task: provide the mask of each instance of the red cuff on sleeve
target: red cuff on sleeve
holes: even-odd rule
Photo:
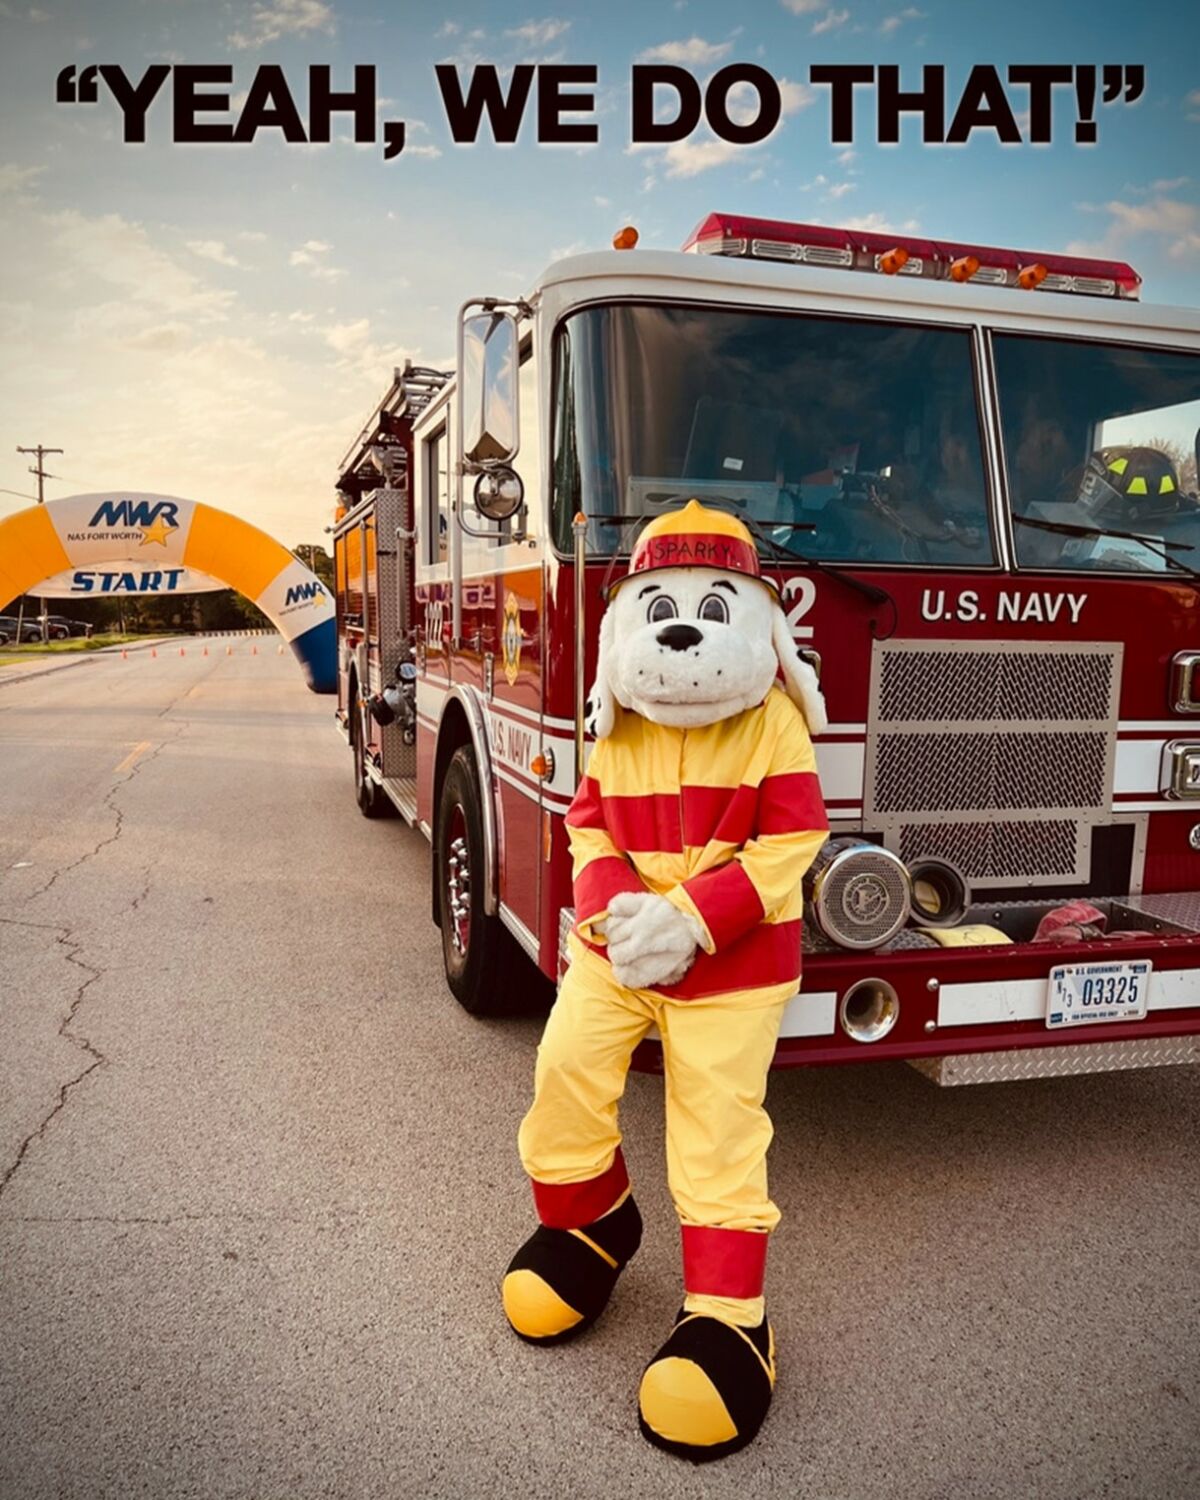
[[[683,882],[683,888],[692,901],[708,929],[716,952],[743,935],[763,919],[764,909],[756,888],[742,866],[735,860]]]
[[[617,856],[603,856],[588,862],[574,880],[574,896],[577,921],[585,921],[607,908],[613,896],[622,892],[642,893],[647,889],[637,873],[624,858]]]

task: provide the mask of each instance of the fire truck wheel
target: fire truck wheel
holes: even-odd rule
[[[509,982],[511,940],[497,916],[488,916],[484,910],[484,848],[482,806],[478,772],[472,750],[463,746],[453,754],[445,775],[437,815],[436,860],[437,895],[445,971],[450,989],[466,1010],[475,1015],[501,1015],[513,1009]]]
[[[367,775],[365,741],[361,713],[353,709],[350,715],[350,730],[354,769],[355,794],[360,812],[367,818],[378,818],[385,814],[386,797],[376,783]]]

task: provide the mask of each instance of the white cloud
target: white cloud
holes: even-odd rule
[[[1194,121],[1200,121],[1200,89],[1196,89],[1189,92],[1185,99],[1185,104],[1188,109],[1188,119]]]
[[[806,85],[780,77],[777,81],[780,90],[783,116],[788,117],[813,104],[816,98],[815,90]]]
[[[699,66],[714,63],[725,57],[732,48],[732,42],[713,44],[696,36],[687,39],[668,42],[647,50],[641,54],[639,60],[643,62],[661,62],[671,64]]]
[[[825,192],[825,198],[837,200],[856,190],[857,184],[847,181],[830,185]]]
[[[796,15],[810,14],[821,9],[825,0],[781,0],[784,8]]]
[[[434,34],[436,39],[443,39],[451,37],[458,34],[461,30],[461,24],[447,19]]]
[[[918,221],[911,218],[898,223],[890,219],[885,213],[875,211],[858,217],[839,217],[838,224],[843,228],[868,232],[916,232],[920,227]]]
[[[566,33],[572,25],[570,21],[558,18],[546,18],[539,21],[529,21],[518,27],[504,31],[504,35],[519,42],[524,45],[537,48],[543,47]]]
[[[856,159],[858,153],[852,148],[848,148],[838,153],[835,159],[838,165],[849,167]]]
[[[670,178],[689,178],[723,165],[737,157],[746,148],[717,139],[695,141],[690,139],[674,143],[667,147],[664,157],[666,176]]]
[[[850,19],[850,10],[844,9],[839,11],[831,8],[826,13],[824,17],[815,21],[811,29],[811,34],[815,36],[824,34],[841,28]]]
[[[290,253],[288,264],[292,267],[304,270],[315,279],[327,281],[335,281],[341,279],[345,273],[343,269],[329,264],[322,259],[332,248],[330,244],[321,240],[311,239]]]
[[[406,143],[404,156],[411,157],[435,159],[442,155],[441,149],[433,143],[412,145]]]
[[[897,31],[903,24],[909,21],[925,18],[926,14],[915,7],[910,6],[903,9],[884,18],[880,25],[879,30],[883,35],[890,35]]]
[[[268,238],[267,234],[261,231],[243,230],[238,233],[239,239],[248,243],[264,243]]]
[[[0,165],[0,194],[7,193],[21,195],[23,189],[33,184],[46,170],[43,166],[21,166],[11,163]]]
[[[200,258],[209,260],[217,264],[228,267],[238,267],[240,263],[227,249],[223,241],[216,240],[186,241],[187,248]]]
[[[1107,239],[1115,249],[1129,236],[1150,236],[1161,239],[1165,243],[1168,255],[1176,260],[1200,253],[1200,205],[1160,196],[1144,203],[1134,204],[1120,200],[1112,200],[1104,208],[1112,217]]]
[[[191,342],[192,334],[187,325],[179,322],[168,322],[145,327],[121,339],[122,347],[136,352],[169,353],[176,352]]]
[[[188,318],[198,323],[224,320],[234,300],[234,293],[208,287],[193,273],[153,243],[144,226],[113,213],[91,218],[71,208],[47,214],[44,221],[50,231],[53,245],[83,276],[94,283],[95,307],[102,312],[105,284],[121,291],[123,300],[117,307],[141,308]]]
[[[339,354],[348,354],[360,349],[370,341],[370,320],[364,317],[354,321],[332,325],[324,330],[324,338],[329,347]]]
[[[258,48],[287,36],[302,36],[317,32],[332,34],[334,30],[334,18],[331,6],[322,0],[260,0],[251,5],[246,29],[230,33],[228,40],[229,46],[241,50]]]
[[[611,207],[611,199],[600,195],[595,195],[593,200],[596,205],[602,208],[607,208]]]
[[[752,84],[743,80],[729,90],[727,97],[727,108],[731,119],[738,125],[745,125],[756,119],[760,110],[760,96]],[[806,85],[782,77],[776,80],[780,94],[782,117],[786,118],[815,103],[816,92]]]

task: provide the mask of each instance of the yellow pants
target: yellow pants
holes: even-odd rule
[[[628,991],[618,984],[606,961],[572,943],[574,955],[539,1046],[533,1103],[519,1130],[519,1149],[542,1222],[563,1228],[581,1228],[613,1208],[629,1188],[619,1144],[618,1109],[633,1050],[655,1024],[661,1035],[664,1059],[668,1182],[682,1226],[686,1309],[712,1313],[743,1326],[756,1326],[763,1317],[762,1279],[767,1235],[781,1218],[768,1193],[765,1157],[774,1132],[762,1102],[784,1007],[795,987],[767,997],[759,990],[750,1003],[737,993],[689,1001],[669,1000],[649,991]]]

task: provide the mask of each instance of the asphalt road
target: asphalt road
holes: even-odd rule
[[[746,1496],[1182,1500],[1200,1492],[1200,1076],[1186,1069],[940,1091],[902,1063],[780,1074],[771,1084],[773,1188],[786,1216],[773,1244],[767,1292],[780,1347],[780,1384],[768,1426],[747,1452],[702,1471],[646,1447],[634,1424],[635,1385],[679,1303],[677,1233],[665,1189],[659,1080],[633,1077],[623,1117],[648,1238],[603,1322],[579,1344],[539,1352],[513,1338],[498,1307],[497,1280],[532,1216],[513,1141],[529,1088],[538,1021],[474,1022],[448,998],[428,909],[426,844],[401,823],[360,819],[329,700],[308,695],[291,659],[240,641],[236,655],[110,657],[3,688],[0,702],[0,1496],[25,1497],[541,1497]]]

